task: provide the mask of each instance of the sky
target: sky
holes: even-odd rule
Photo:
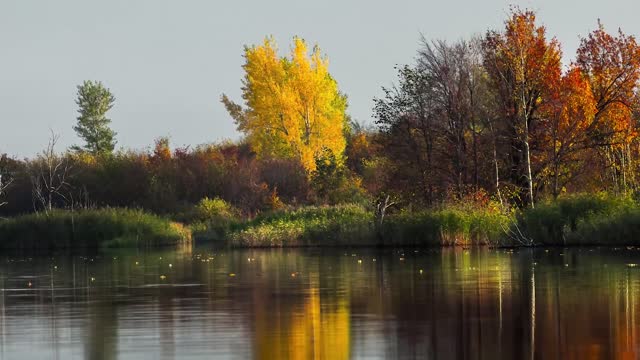
[[[118,148],[145,149],[159,136],[169,136],[173,146],[196,145],[241,137],[219,100],[222,92],[241,102],[242,56],[244,45],[259,44],[266,35],[274,35],[283,56],[288,52],[292,38],[297,35],[312,44],[318,44],[330,60],[330,71],[349,100],[349,114],[360,122],[372,124],[373,98],[382,96],[381,86],[392,86],[396,75],[394,66],[413,62],[422,34],[428,39],[458,40],[493,29],[500,29],[512,4],[537,11],[540,22],[546,26],[549,36],[556,36],[562,44],[565,61],[572,61],[581,36],[596,28],[598,18],[612,32],[620,28],[628,34],[640,35],[640,3],[636,0],[545,0],[541,1],[461,0],[318,0],[314,1],[298,0],[108,0],[0,0],[0,152],[19,157],[31,157],[43,149],[52,131],[60,136],[58,151],[81,142],[72,130],[77,118],[76,86],[86,80],[101,80],[116,96],[115,106],[108,114],[117,133]]]

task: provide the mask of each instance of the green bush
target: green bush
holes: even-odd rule
[[[222,199],[216,197],[212,199],[206,198],[200,200],[198,204],[185,213],[181,214],[178,218],[188,223],[192,231],[196,241],[223,241],[225,236],[231,226],[239,222],[240,215],[240,211]]]
[[[113,247],[143,247],[177,245],[191,242],[191,232],[179,224],[157,216],[139,210],[112,208],[104,208],[95,210],[85,210],[73,212],[60,210],[53,211],[48,214],[40,213],[26,215],[12,218],[0,222],[0,248],[37,249],[84,248]]]

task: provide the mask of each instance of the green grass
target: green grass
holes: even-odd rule
[[[510,218],[497,210],[478,208],[449,207],[443,209],[414,212],[404,212],[390,216],[383,229],[383,235],[384,245],[403,246],[441,246],[464,245],[500,245],[505,235],[504,230],[509,227]]]
[[[268,214],[249,221],[231,226],[224,237],[229,245],[237,247],[331,246],[452,246],[456,245],[525,246],[605,245],[640,245],[640,205],[631,198],[610,196],[605,194],[580,194],[538,204],[535,209],[526,209],[513,214],[505,214],[497,209],[469,206],[462,204],[418,211],[402,211],[388,216],[379,232],[373,227],[373,213],[365,207],[353,205],[302,208],[292,211],[285,211]]]
[[[143,247],[180,245],[191,241],[191,232],[181,225],[155,215],[149,214],[139,210],[112,208],[85,210],[73,212],[58,210],[46,214],[42,213],[32,214],[11,218],[0,222],[0,248],[29,249],[56,249],[79,248],[118,247]]]
[[[282,211],[266,214],[239,225],[230,231],[228,239],[230,245],[236,247],[280,247],[303,246],[354,246],[371,244],[375,237],[372,214],[363,207],[355,205],[336,205],[338,206],[306,207],[291,211]]]
[[[312,206],[261,214],[256,218],[243,221],[236,210],[217,199],[206,199],[187,215],[192,221],[188,229],[167,219],[138,210],[108,208],[75,212],[55,211],[49,214],[31,214],[0,221],[0,248],[39,249],[117,247],[144,247],[191,244],[191,234],[199,241],[211,241],[234,247],[362,246],[418,246],[489,245],[493,246],[544,245],[640,245],[640,204],[630,198],[609,196],[605,194],[585,194],[564,197],[556,201],[542,202],[533,209],[522,210],[514,214],[505,214],[494,208],[477,207],[461,204],[418,211],[401,211],[388,215],[381,229],[376,229],[372,209],[359,205]]]
[[[633,199],[626,197],[617,197],[604,194],[579,194],[552,201],[539,203],[536,208],[523,211],[518,215],[518,223],[523,233],[537,245],[576,245],[581,244],[588,245],[606,245],[612,243],[611,239],[615,237],[618,244],[630,244],[635,242],[633,238],[629,238],[626,234],[636,233],[640,232],[640,222],[634,220],[640,211],[640,207]]]
[[[623,208],[604,214],[595,214],[587,218],[582,219],[577,222],[575,229],[565,236],[565,241],[566,245],[607,245],[611,246],[634,245],[640,245],[640,208],[637,207],[633,208]]]
[[[364,207],[356,205],[340,205],[323,207],[307,207],[292,211],[268,214],[243,224],[232,230],[229,236],[229,245],[237,247],[327,246],[428,246],[482,244],[497,244],[505,226],[508,226],[508,218],[495,210],[452,208],[434,211],[426,211],[414,213],[404,212],[388,216],[379,234],[373,224],[374,214]]]

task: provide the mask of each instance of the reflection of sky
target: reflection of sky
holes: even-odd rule
[[[583,358],[635,358],[640,341],[637,296],[640,289],[640,270],[630,266],[638,250],[612,251],[553,250],[549,251],[444,250],[402,254],[395,251],[360,251],[353,253],[314,250],[232,251],[211,255],[160,253],[87,258],[74,257],[38,258],[21,262],[0,260],[0,284],[3,288],[0,300],[0,358],[38,359],[123,358],[163,359],[180,358],[345,359],[350,358],[530,358],[532,348],[546,359]]]

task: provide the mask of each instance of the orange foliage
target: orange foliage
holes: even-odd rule
[[[598,28],[583,39],[577,53],[576,63],[589,80],[594,97],[597,104],[597,112],[593,123],[590,129],[603,142],[613,144],[630,142],[637,134],[632,121],[632,105],[635,99],[635,93],[640,75],[640,47],[633,36],[625,35],[620,29],[617,36],[613,36],[605,31],[603,26],[599,21]]]

